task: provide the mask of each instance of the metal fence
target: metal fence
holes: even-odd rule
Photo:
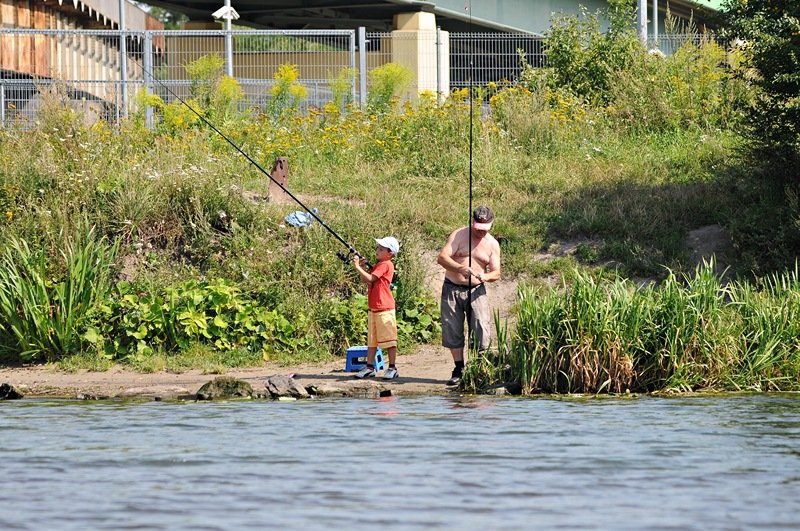
[[[383,33],[347,30],[283,31],[269,30],[192,30],[128,31],[60,29],[46,30],[0,28],[0,124],[25,123],[35,120],[51,96],[62,99],[91,119],[100,118],[117,121],[133,108],[136,94],[143,88],[167,101],[192,95],[194,79],[200,74],[187,71],[203,57],[213,55],[224,61],[224,71],[237,80],[244,94],[241,106],[262,108],[269,104],[280,65],[295,65],[299,74],[297,81],[308,91],[302,106],[322,107],[346,86],[346,99],[363,106],[374,81],[369,73],[390,62],[404,65],[414,74],[402,97],[414,101],[424,90],[443,98],[451,89],[502,81],[517,81],[521,70],[520,54],[533,67],[545,64],[542,38],[533,35],[492,33],[449,33],[438,30],[412,32],[396,31]],[[685,41],[701,38],[696,36],[663,36],[659,48],[669,54]],[[125,39],[125,61],[120,54],[121,37]]]
[[[450,35],[450,88],[462,88],[471,84],[484,85],[490,82],[499,82],[503,81],[514,82],[518,80],[521,70],[521,56],[525,56],[525,61],[530,65],[536,67],[544,66],[545,60],[543,40],[540,36],[520,34],[473,33],[456,33]]]
[[[657,51],[667,56],[672,55],[687,43],[691,43],[695,45],[699,45],[705,42],[716,41],[716,36],[711,33],[696,33],[694,34],[673,34],[659,35],[658,40],[648,39],[647,44],[648,49],[652,52]]]
[[[344,68],[353,69],[356,62],[354,32],[341,30],[292,32],[274,31],[235,31],[229,35],[223,31],[167,31],[125,32],[126,53],[125,70],[121,71],[120,33],[116,31],[74,30],[18,30],[0,29],[0,123],[33,120],[49,96],[66,98],[72,106],[108,118],[117,118],[127,113],[137,92],[143,87],[169,101],[177,97],[186,98],[192,94],[193,80],[203,72],[192,74],[187,68],[202,57],[212,55],[225,59],[227,46],[232,46],[232,64],[226,64],[226,71],[236,78],[244,94],[242,106],[263,106],[270,97],[276,73],[281,65],[296,65],[300,74],[298,81],[307,89],[306,105],[322,105],[332,98],[330,83]],[[351,98],[355,97],[356,82],[351,81]]]

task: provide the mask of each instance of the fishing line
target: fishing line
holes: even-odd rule
[[[143,72],[147,74],[177,100],[197,116],[207,125],[243,156],[262,173],[265,175],[293,200],[317,221],[333,236],[348,249],[349,253],[363,259],[364,257],[350,244],[337,233],[311,209],[310,209],[298,198],[293,194],[282,184],[277,180],[239,146],[223,133],[210,121],[172,90],[164,83],[141,65],[138,61],[134,61],[139,65]],[[337,255],[343,262],[347,262],[347,256],[338,251]]]
[[[469,233],[468,256],[468,266],[470,270],[468,277],[468,290],[469,298],[467,306],[467,347],[473,342],[472,335],[472,315],[473,311],[472,306],[472,253],[473,231],[472,215],[473,209],[473,98],[473,61],[474,53],[470,53],[468,69],[469,125],[469,200],[468,213],[469,217],[468,222]],[[469,32],[471,35],[473,30],[472,23],[472,7],[471,0],[468,0],[468,5],[464,7],[469,11]]]

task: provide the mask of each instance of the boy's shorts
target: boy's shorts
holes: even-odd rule
[[[379,347],[383,349],[389,348],[397,346],[397,331],[396,314],[394,309],[390,310],[378,311],[368,311],[368,328],[367,347]]]

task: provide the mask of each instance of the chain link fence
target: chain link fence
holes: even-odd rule
[[[378,32],[343,30],[286,31],[266,30],[173,30],[127,31],[61,29],[45,30],[0,28],[0,123],[4,125],[35,122],[48,98],[58,98],[85,115],[87,120],[119,120],[131,111],[139,91],[145,89],[167,101],[192,96],[195,81],[186,68],[205,56],[214,55],[224,60],[224,72],[235,78],[243,91],[242,107],[265,108],[270,100],[280,66],[295,65],[299,76],[296,81],[307,89],[302,109],[325,106],[345,86],[346,100],[363,107],[375,80],[369,74],[387,63],[401,64],[411,72],[411,79],[400,97],[414,102],[424,91],[438,96],[440,101],[453,89],[493,82],[515,82],[520,76],[522,54],[534,68],[546,64],[542,37],[524,34],[488,33],[449,33],[438,30]],[[664,36],[658,48],[669,54],[689,40],[699,40],[700,36]],[[125,38],[125,62],[120,59],[120,37]]]

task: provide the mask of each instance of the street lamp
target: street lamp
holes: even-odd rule
[[[236,11],[231,5],[231,0],[225,0],[225,5],[211,14],[214,19],[225,19],[225,32],[226,72],[228,76],[233,77],[233,66],[232,43],[231,21],[241,18]]]

